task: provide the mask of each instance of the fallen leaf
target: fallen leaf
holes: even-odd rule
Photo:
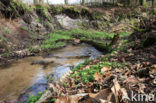
[[[125,83],[131,83],[135,84],[139,82],[139,81],[136,77],[132,76],[128,78],[124,81],[122,82]]]
[[[94,98],[96,101],[101,102],[99,101],[104,102],[104,100],[108,102],[106,103],[110,103],[110,102],[114,103],[115,101],[115,100],[110,89],[104,89],[103,91],[102,89],[99,93],[93,94],[94,93],[89,93],[89,97]]]
[[[156,72],[156,64],[151,66],[151,70],[152,72]]]
[[[88,65],[84,68],[82,69],[89,69],[90,67],[90,65]]]
[[[78,94],[70,96],[62,96],[56,99],[57,100],[53,103],[78,103],[79,100],[89,95],[86,93],[81,93],[83,94]]]
[[[106,78],[107,77],[110,77],[111,76],[111,72],[109,71],[105,73]]]
[[[74,39],[74,42],[75,44],[79,44],[80,43],[80,39]]]
[[[156,85],[156,77],[153,81],[153,84]]]
[[[149,66],[150,64],[150,62],[143,62],[144,66]]]
[[[121,70],[116,68],[116,70],[115,68],[116,73],[121,73],[123,71]]]
[[[111,103],[113,102],[109,102],[106,100],[100,99],[100,103]]]
[[[102,68],[101,71],[102,72],[110,71],[112,69],[110,68],[109,68],[106,66]]]
[[[97,72],[94,74],[94,77],[97,82],[98,81],[103,79],[103,75]]]
[[[139,69],[143,66],[141,64],[137,64],[136,68]]]
[[[129,76],[131,72],[129,71],[128,71],[124,74],[127,76]]]
[[[61,96],[63,97],[59,97],[54,103],[78,103],[78,98],[66,96]]]
[[[120,85],[117,80],[117,79],[116,77],[113,81],[114,85],[111,89],[115,97],[115,101],[117,101],[114,103],[119,103],[119,97],[118,99],[119,95],[119,90],[121,89]]]
[[[144,89],[147,87],[143,84],[139,84],[139,93],[144,93]]]
[[[128,96],[127,92],[125,88],[121,88],[119,92],[121,95],[121,101],[129,101],[130,99]],[[123,103],[127,103],[129,102],[125,102]]]

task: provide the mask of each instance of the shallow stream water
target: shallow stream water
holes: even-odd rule
[[[89,45],[85,44],[81,44],[76,46],[74,45],[68,45],[67,47],[60,49],[51,51],[48,55],[44,56],[40,56],[28,57],[21,59],[18,60],[9,65],[4,66],[0,68],[0,103],[5,100],[7,101],[11,101],[12,103],[17,102],[16,100],[18,99],[18,103],[23,103],[29,96],[30,95],[35,95],[39,92],[41,91],[41,92],[45,90],[47,85],[46,86],[47,81],[46,77],[51,74],[53,74],[55,79],[58,79],[71,69],[71,67],[75,66],[83,62],[84,62],[85,59],[90,58],[95,58],[100,55],[101,55],[101,52],[100,52],[93,47]]]

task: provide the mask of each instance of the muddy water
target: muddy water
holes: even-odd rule
[[[71,69],[71,67],[76,65],[82,62],[87,58],[92,58],[96,57],[101,54],[101,53],[94,48],[86,44],[82,44],[77,46],[70,45],[62,49],[56,50],[51,52],[50,54],[43,57],[41,56],[32,57],[28,57],[23,59],[18,60],[15,62],[9,65],[7,65],[4,67],[0,67],[0,103],[4,100],[13,102],[17,102],[17,97],[22,93],[24,94],[20,97],[26,99],[27,99],[29,95],[35,94],[40,91],[44,91],[46,88],[46,78],[48,75],[53,73],[55,78],[57,79],[61,77],[64,73]],[[38,64],[40,61],[44,61],[44,63]],[[34,63],[34,65],[31,64]],[[46,66],[45,64],[46,61]]]

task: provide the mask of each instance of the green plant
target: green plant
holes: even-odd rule
[[[51,13],[57,14],[61,13],[64,9],[64,7],[62,6],[55,6],[49,9],[53,12]]]
[[[0,41],[4,43],[8,42],[7,41],[7,39],[3,36],[0,34]]]
[[[129,35],[133,32],[121,32],[119,33],[120,37],[126,37],[131,36]]]
[[[26,31],[28,30],[27,26],[23,26],[20,28]]]
[[[17,0],[12,0],[10,3],[12,8],[16,11],[18,11],[18,9],[22,8],[22,9],[32,13],[33,12],[32,8],[31,8],[25,4],[21,1]]]
[[[7,52],[2,55],[6,57],[7,57],[11,56],[11,52],[9,51],[7,51]]]
[[[120,21],[125,19],[126,17],[126,15],[125,14],[121,14],[119,18]]]
[[[35,96],[33,95],[29,96],[29,97],[26,103],[34,103],[38,100],[39,100],[43,93],[41,92],[40,92]]]
[[[67,87],[67,84],[65,83],[63,83],[63,87]]]
[[[150,13],[150,15],[156,15],[156,12],[153,10],[151,10]]]
[[[38,9],[42,11],[42,15],[50,21],[52,20],[51,16],[49,15],[48,10],[49,6],[41,5],[37,5],[36,4],[35,9]]]
[[[70,40],[73,40],[73,38],[78,38],[83,42],[85,42],[91,44],[100,50],[105,50],[106,48],[106,43],[104,41],[105,39],[112,40],[112,39],[114,36],[114,34],[112,33],[108,33],[104,31],[89,30],[77,29],[71,29],[73,30],[64,31],[60,30],[50,34],[49,37],[41,47],[43,48],[41,49],[46,49],[57,48],[61,46],[61,47],[66,45],[66,42]],[[120,33],[121,38],[122,37],[127,36],[131,33],[129,32],[124,32]]]
[[[143,5],[146,9],[148,7],[147,3],[143,1]]]
[[[63,35],[58,33],[51,33],[49,36],[49,40],[48,38],[42,46],[41,44],[41,48],[44,49],[54,49],[65,46],[66,44],[66,40],[72,39],[71,38],[71,37],[67,35]]]
[[[35,22],[36,20],[36,22],[40,23],[41,19],[40,21],[40,18],[36,18]]]
[[[11,34],[11,30],[9,28],[5,27],[4,29],[4,33],[5,32],[9,34]]]
[[[56,98],[52,98],[49,102],[50,103],[52,103],[56,101]]]
[[[146,29],[140,29],[134,26],[131,26],[133,30],[134,28],[135,31],[142,32],[146,31]]]
[[[112,62],[109,61],[109,56],[105,55],[107,56],[99,57],[99,61],[98,63],[93,65],[93,64],[88,67],[84,69],[83,68],[91,62],[89,61],[88,60],[85,64],[85,62],[81,64],[80,64],[74,68],[73,69],[72,71],[74,72],[72,73],[71,77],[76,79],[76,83],[78,83],[82,82],[86,84],[86,83],[94,81],[95,79],[94,77],[95,73],[99,73],[103,74],[105,73],[101,72],[101,69],[106,66],[106,67],[113,68],[117,68],[121,69],[125,67],[127,65],[124,61],[124,63]],[[103,61],[105,62],[102,62]]]
[[[84,24],[80,21],[78,21],[77,25],[80,26],[82,26]]]
[[[42,45],[41,47],[43,50],[50,49],[56,49],[62,47],[63,47],[67,44],[64,42],[56,42],[58,43],[52,42],[54,43],[49,43],[51,44],[47,43]]]
[[[35,48],[34,49],[31,45],[28,49],[31,53],[39,53],[39,49]]]
[[[130,24],[133,26],[135,26],[136,22],[136,20],[134,19],[130,19]]]

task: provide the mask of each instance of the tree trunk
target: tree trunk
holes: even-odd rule
[[[81,3],[81,5],[85,5],[85,0],[82,0]]]
[[[33,0],[35,6],[36,5],[38,4],[38,0]]]
[[[139,4],[139,0],[136,0],[136,4],[138,7]]]
[[[39,0],[39,4],[41,5],[44,4],[44,0]]]
[[[49,4],[49,0],[47,0],[47,4]]]
[[[142,5],[145,6],[146,4],[146,0],[142,0]]]
[[[155,6],[155,0],[152,0],[152,8],[156,7]]]
[[[65,5],[68,5],[68,0],[63,0],[65,1]]]

